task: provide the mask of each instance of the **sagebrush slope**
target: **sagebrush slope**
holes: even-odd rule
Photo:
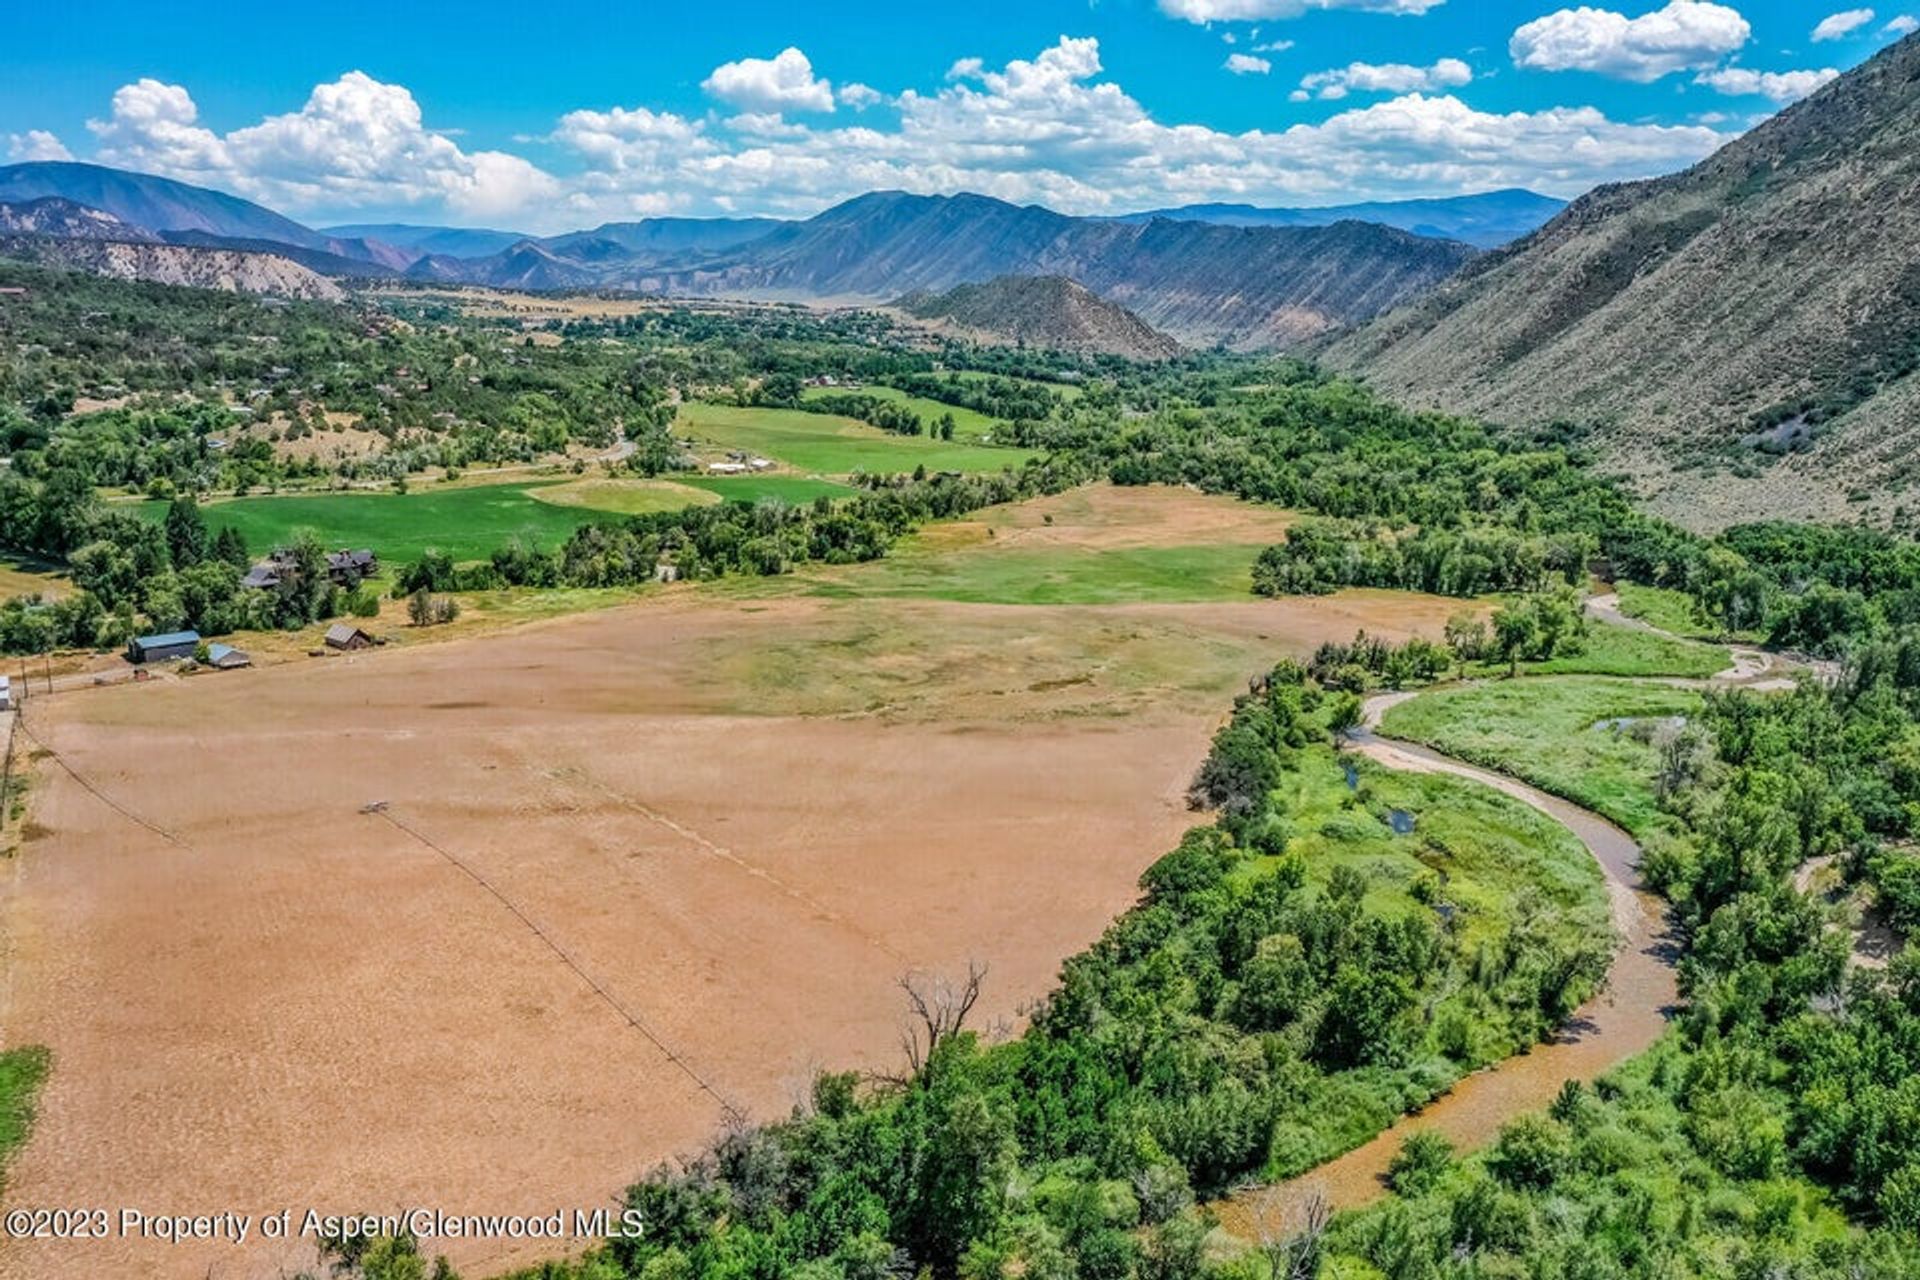
[[[910,316],[994,340],[1079,352],[1117,355],[1138,360],[1166,359],[1179,354],[1182,347],[1173,339],[1151,327],[1127,309],[1100,297],[1076,282],[1061,276],[1004,276],[979,284],[960,285],[943,293],[918,292],[898,300],[894,306]]]
[[[1919,424],[1909,383],[1920,354],[1920,39],[1908,38],[1684,173],[1661,179],[1599,188],[1517,246],[1480,260],[1427,296],[1329,347],[1329,363],[1361,371],[1390,396],[1526,426],[1560,420],[1591,427],[1613,459],[1653,484],[1663,509],[1699,524],[1723,523],[1766,505],[1771,514],[1832,515],[1848,509],[1890,511],[1893,493],[1920,478],[1907,447]]]

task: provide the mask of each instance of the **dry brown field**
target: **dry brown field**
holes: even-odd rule
[[[1457,602],[1382,593],[1275,602],[1096,607],[1016,607],[905,600],[738,599],[693,592],[461,640],[33,699],[26,725],[52,753],[38,761],[32,829],[0,887],[7,951],[0,1024],[5,1044],[47,1044],[54,1057],[36,1128],[8,1173],[9,1206],[135,1206],[166,1213],[333,1211],[545,1212],[600,1207],[653,1163],[699,1149],[732,1106],[760,1119],[785,1113],[819,1068],[896,1068],[902,973],[990,966],[984,1025],[1010,1024],[1050,987],[1061,959],[1086,945],[1134,899],[1137,875],[1191,823],[1182,790],[1235,691],[1271,661],[1355,632],[1435,634]],[[115,1240],[0,1244],[0,1277],[273,1277],[308,1261],[304,1245]],[[429,1241],[477,1276],[553,1253],[555,1246]]]

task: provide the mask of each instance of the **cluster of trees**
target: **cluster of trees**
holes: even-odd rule
[[[1598,976],[1601,957],[1514,938],[1505,963],[1465,947],[1431,909],[1384,912],[1367,907],[1368,876],[1348,867],[1317,887],[1289,845],[1276,782],[1294,765],[1335,769],[1328,724],[1343,696],[1324,692],[1301,666],[1282,664],[1237,704],[1194,784],[1197,797],[1222,809],[1218,825],[1193,831],[1142,877],[1143,901],[1064,967],[1059,987],[1019,1037],[988,1044],[967,1023],[985,974],[946,984],[915,978],[904,983],[914,1017],[907,1071],[893,1080],[820,1075],[808,1103],[780,1124],[730,1127],[701,1158],[659,1170],[627,1191],[626,1203],[650,1223],[644,1237],[617,1239],[577,1263],[548,1264],[549,1280],[625,1277],[879,1277],[911,1274],[1177,1280],[1209,1274],[1198,1202],[1251,1173],[1305,1168],[1478,1064],[1477,1051],[1449,1042],[1446,1029],[1466,1019],[1501,1022],[1502,1052],[1554,1024]]]
[[[0,283],[28,289],[1,313],[0,440],[16,459],[44,452],[46,467],[81,460],[101,485],[169,485],[166,493],[318,482],[331,471],[344,478],[537,459],[577,443],[606,448],[622,430],[634,441],[664,439],[673,417],[669,380],[650,361],[626,347],[592,342],[539,345],[504,323],[397,325],[387,312],[343,306],[297,303],[117,281],[0,261]],[[240,438],[235,432],[264,421],[278,435],[294,438],[327,433],[347,423],[384,438],[380,459],[286,460],[257,429]],[[71,418],[82,397],[132,403]]]
[[[1324,687],[1356,693],[1381,685],[1395,689],[1433,682],[1457,659],[1454,647],[1415,636],[1399,646],[1362,631],[1350,642],[1327,641],[1317,648],[1307,666],[1309,674]],[[1473,621],[1484,632],[1485,624]]]
[[[1380,587],[1468,597],[1497,592],[1531,592],[1555,582],[1581,582],[1595,548],[1593,539],[1577,534],[1531,535],[1489,525],[1394,531],[1356,521],[1308,520],[1289,529],[1286,541],[1265,549],[1254,566],[1255,592],[1270,596],[1326,594],[1345,587]]]
[[[1064,401],[1061,393],[1052,387],[1027,380],[994,375],[972,378],[919,372],[894,374],[888,378],[889,384],[911,395],[974,410],[994,419],[1010,422],[1047,419]]]
[[[1712,540],[1703,540],[1656,521],[1635,517],[1603,542],[1604,552],[1619,576],[1688,593],[1702,619],[1725,634],[1754,633],[1781,647],[1828,657],[1842,657],[1856,646],[1920,623],[1920,545],[1877,530],[1854,526],[1823,526],[1771,521],[1731,527]]]
[[[775,576],[807,563],[842,564],[876,560],[901,536],[923,523],[1029,497],[1060,492],[1086,478],[1071,462],[1051,459],[993,473],[928,475],[923,468],[910,475],[858,477],[861,492],[837,501],[823,496],[798,507],[771,498],[754,503],[736,502],[639,515],[622,522],[582,525],[558,550],[546,553],[517,541],[495,551],[486,563],[462,566],[435,552],[398,571],[394,592],[494,589],[505,586],[625,586],[655,581],[662,566],[670,565],[679,579],[705,579],[737,574]]]
[[[239,629],[293,628],[352,608],[363,591],[343,590],[329,578],[323,549],[309,537],[295,542],[278,586],[266,591],[240,586],[251,560],[244,539],[229,527],[212,534],[192,498],[175,498],[159,524],[101,501],[81,468],[62,466],[33,479],[27,474],[0,475],[0,544],[65,562],[76,591],[53,603],[36,596],[11,600],[0,606],[0,651],[29,654],[67,647],[114,648],[141,631],[167,631],[189,627],[214,636]]]
[[[937,438],[952,439],[955,425],[950,414],[930,427],[916,411],[902,401],[859,392],[844,392],[817,397],[795,399],[791,406],[808,412],[849,417],[893,434],[912,436],[931,434]]]
[[[1464,672],[1470,664],[1497,661],[1507,664],[1510,674],[1516,674],[1518,663],[1571,656],[1584,651],[1589,631],[1577,592],[1566,586],[1510,599],[1486,616],[1467,610],[1447,620],[1441,642],[1417,636],[1397,645],[1361,630],[1351,642],[1328,641],[1318,647],[1306,667],[1311,677],[1323,687],[1357,694],[1376,687],[1399,689],[1432,683],[1453,667]]]

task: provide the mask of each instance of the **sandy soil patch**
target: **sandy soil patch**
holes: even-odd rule
[[[529,496],[554,505],[610,511],[628,514],[641,514],[682,509],[689,506],[716,505],[723,501],[719,495],[707,490],[663,480],[590,476],[553,485],[545,485],[529,490]]]
[[[36,823],[3,896],[11,987],[0,1020],[6,1043],[45,1043],[55,1057],[37,1128],[9,1174],[9,1204],[144,1206],[162,1212],[390,1211],[422,1204],[462,1213],[595,1208],[657,1160],[697,1148],[730,1103],[763,1118],[784,1111],[818,1067],[894,1067],[900,972],[990,963],[988,1019],[1008,1019],[1050,987],[1060,959],[1085,945],[1134,898],[1136,877],[1190,822],[1181,793],[1231,693],[1264,664],[1338,634],[1436,632],[1454,602],[1382,595],[1228,605],[1042,609],[892,601],[726,603],[690,596],[521,628],[481,640],[397,647],[332,660],[45,697],[29,704],[28,727],[60,754],[42,762]],[[269,1276],[305,1263],[299,1246],[11,1242],[0,1255],[4,1277]],[[466,1243],[446,1250],[479,1275],[553,1251]]]

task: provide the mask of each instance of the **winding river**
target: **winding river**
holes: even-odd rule
[[[1624,831],[1594,813],[1501,774],[1480,768],[1423,747],[1378,736],[1377,729],[1386,710],[1416,693],[1399,692],[1376,695],[1365,702],[1361,725],[1348,735],[1348,748],[1392,769],[1453,775],[1486,785],[1538,810],[1566,827],[1585,845],[1603,870],[1620,945],[1601,989],[1553,1037],[1527,1051],[1466,1077],[1419,1113],[1406,1116],[1367,1143],[1295,1179],[1242,1192],[1214,1206],[1226,1234],[1247,1241],[1284,1237],[1301,1229],[1315,1201],[1337,1211],[1361,1206],[1385,1193],[1384,1174],[1406,1138],[1416,1131],[1434,1131],[1466,1150],[1485,1144],[1507,1120],[1548,1106],[1567,1079],[1590,1080],[1651,1046],[1664,1030],[1678,1001],[1675,966],[1679,953],[1665,926],[1665,904],[1643,886],[1636,870],[1640,848]]]

